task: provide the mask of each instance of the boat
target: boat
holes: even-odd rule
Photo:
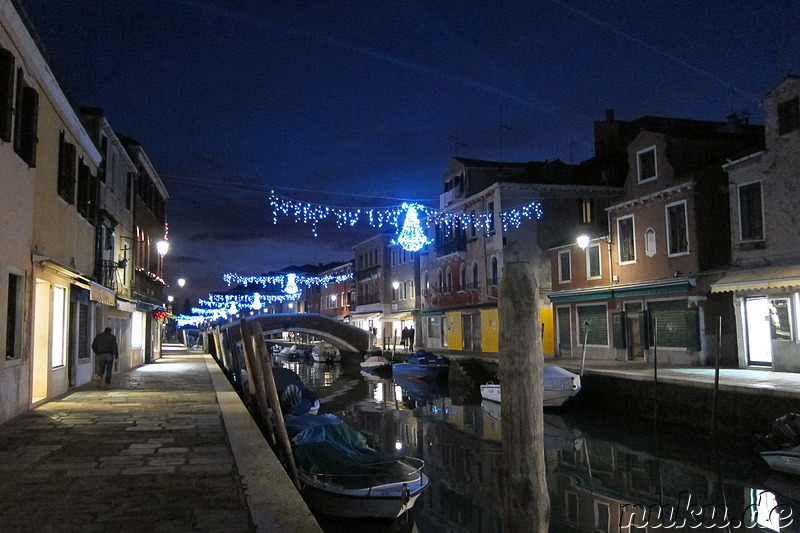
[[[311,357],[316,362],[332,363],[341,361],[341,356],[340,352],[337,348],[326,342],[320,341],[313,344],[311,351]]]
[[[581,388],[580,376],[555,365],[544,365],[543,370],[543,407],[559,407],[579,392]],[[480,386],[481,397],[485,400],[501,403],[501,385],[498,383],[490,382]]]
[[[437,380],[429,381],[413,379],[398,375],[392,378],[395,384],[400,387],[404,392],[404,396],[415,402],[416,406],[425,406],[429,402],[449,395],[449,387],[446,380]]]
[[[281,405],[281,409],[284,415],[291,413],[297,415],[309,413],[313,414],[317,414],[320,407],[320,403],[317,394],[306,386],[298,374],[290,369],[272,366],[272,372]]]
[[[449,359],[443,356],[437,355],[424,350],[419,350],[410,355],[405,363],[394,363],[392,369],[394,375],[414,379],[425,381],[434,381],[447,376],[449,369]]]
[[[773,421],[770,433],[761,437],[761,439],[769,449],[760,452],[761,457],[773,470],[787,474],[800,475],[800,415],[793,413],[788,413]]]
[[[276,353],[279,356],[294,360],[302,360],[307,358],[308,348],[297,344],[290,344],[292,345],[287,345],[280,349],[280,351]]]
[[[383,377],[389,377],[392,373],[392,362],[380,355],[374,355],[368,357],[360,363],[361,371],[368,372]]]
[[[300,492],[312,512],[347,518],[376,518],[395,519],[413,507],[420,494],[429,485],[429,478],[423,473],[424,462],[420,459],[377,451],[367,446],[365,436],[346,425],[333,415],[323,415],[312,417],[306,415],[302,417],[287,417],[287,430],[292,437],[292,447],[300,484]]]

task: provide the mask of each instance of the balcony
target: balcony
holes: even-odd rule
[[[117,291],[122,284],[120,278],[119,269],[124,267],[117,262],[109,260],[102,260],[100,265],[99,282],[102,285],[112,290]]]

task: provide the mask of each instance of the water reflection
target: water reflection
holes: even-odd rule
[[[545,456],[551,508],[550,531],[620,532],[671,529],[679,531],[703,529],[744,530],[749,521],[761,531],[800,531],[800,480],[771,472],[747,442],[715,442],[699,432],[659,427],[657,434],[650,423],[630,420],[623,415],[614,419],[567,408],[545,413]],[[502,451],[499,405],[488,402],[458,405],[452,398],[475,398],[474,391],[448,390],[448,382],[428,384],[379,378],[346,366],[297,364],[294,368],[322,398],[321,412],[336,414],[364,434],[375,449],[397,451],[424,459],[431,484],[409,514],[394,523],[336,520],[318,517],[325,531],[502,532]]]

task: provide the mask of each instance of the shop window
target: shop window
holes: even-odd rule
[[[770,313],[771,333],[772,339],[779,340],[792,340],[791,310],[789,298],[777,298],[770,301]]]
[[[578,344],[582,346],[585,342],[586,345],[602,346],[608,346],[608,322],[606,304],[598,305],[583,305],[577,307],[578,325]]]

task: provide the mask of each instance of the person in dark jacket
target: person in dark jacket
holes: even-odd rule
[[[104,331],[97,335],[93,341],[91,347],[99,361],[101,378],[100,383],[100,389],[107,389],[111,382],[113,368],[118,362],[119,354],[117,340],[110,327],[106,327]]]

